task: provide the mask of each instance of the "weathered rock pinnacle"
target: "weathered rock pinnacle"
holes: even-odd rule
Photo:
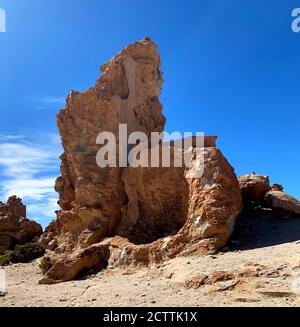
[[[180,255],[203,254],[213,251],[225,245],[233,230],[235,221],[242,207],[241,194],[238,181],[233,169],[217,148],[213,137],[205,138],[203,152],[205,166],[203,178],[187,179],[186,174],[193,168],[185,166],[181,168],[99,168],[96,163],[96,154],[100,147],[96,143],[97,134],[103,131],[111,132],[119,138],[119,124],[128,124],[128,134],[137,131],[144,132],[148,137],[153,132],[160,132],[164,130],[165,120],[159,100],[163,81],[157,47],[149,37],[130,45],[101,67],[102,76],[98,80],[95,86],[82,93],[72,92],[67,99],[67,105],[56,117],[65,153],[61,156],[61,176],[57,179],[55,187],[60,196],[59,204],[61,209],[57,214],[57,220],[50,224],[42,238],[43,244],[58,253],[68,253],[68,259],[62,259],[48,273],[43,283],[59,282],[72,279],[84,268],[90,268],[97,264],[121,265],[147,264],[151,262],[157,262]],[[175,147],[171,145],[171,151],[174,156]],[[194,147],[193,151],[200,150]]]

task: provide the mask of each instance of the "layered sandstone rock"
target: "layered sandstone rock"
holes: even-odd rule
[[[26,218],[26,207],[22,203],[21,199],[20,199],[15,196],[11,196],[8,200],[6,204],[0,203],[0,254],[7,250],[17,243],[21,243],[30,242],[34,238],[41,235],[43,231],[41,226],[35,222],[30,220]]]
[[[232,168],[215,144],[215,137],[207,137],[202,140],[204,147],[193,143],[189,149],[193,161],[192,165],[185,164],[181,169],[174,166],[165,169],[160,163],[156,168],[129,167],[109,168],[100,168],[96,162],[96,154],[100,147],[96,143],[97,134],[103,131],[112,132],[120,143],[119,124],[128,124],[128,134],[134,131],[142,131],[148,136],[153,132],[162,132],[165,123],[159,98],[162,84],[162,74],[160,70],[160,59],[156,45],[147,38],[129,46],[101,68],[103,73],[94,87],[82,93],[74,92],[68,97],[66,108],[58,114],[57,121],[65,152],[61,157],[62,163],[61,168],[62,176],[56,180],[56,189],[60,195],[60,210],[55,221],[48,227],[42,238],[43,244],[54,251],[65,253],[61,260],[48,273],[43,283],[59,282],[72,279],[82,270],[97,265],[147,264],[164,260],[180,255],[201,254],[212,252],[225,245],[233,230],[235,221],[242,207],[242,202],[238,180]],[[172,160],[178,151],[175,144],[168,143]],[[204,172],[198,177],[194,173],[204,165]],[[144,152],[151,152],[146,145]],[[165,145],[160,143],[159,152]]]

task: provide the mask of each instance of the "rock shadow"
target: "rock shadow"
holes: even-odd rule
[[[269,219],[251,215],[252,214],[241,214],[237,221],[234,233],[229,243],[228,248],[230,251],[239,250],[248,250],[273,246],[300,241],[300,218],[280,219]]]

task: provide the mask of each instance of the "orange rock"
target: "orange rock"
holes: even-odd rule
[[[240,186],[244,202],[249,202],[262,203],[264,200],[267,193],[270,189],[270,185],[269,178],[268,176],[257,175],[254,173],[248,175],[242,176],[239,179]]]
[[[55,187],[60,196],[59,204],[61,208],[57,215],[58,224],[52,225],[50,232],[47,228],[42,240],[45,245],[52,241],[54,237],[59,238],[58,244],[65,247],[69,251],[78,246],[86,247],[101,240],[108,235],[113,234],[121,220],[123,207],[127,201],[127,197],[121,177],[123,168],[111,168],[103,169],[97,166],[96,157],[99,147],[96,143],[97,135],[101,132],[111,132],[118,137],[119,124],[128,124],[128,134],[134,131],[140,131],[149,135],[153,131],[162,132],[165,124],[165,119],[162,113],[162,106],[158,100],[163,82],[160,67],[160,57],[157,51],[157,47],[151,40],[147,39],[133,44],[129,46],[101,67],[102,75],[96,83],[95,87],[89,89],[82,93],[72,91],[68,97],[66,108],[57,114],[57,123],[65,152],[61,157],[61,176],[57,179]]]
[[[34,238],[41,235],[43,231],[41,226],[37,223],[26,218],[26,207],[22,203],[21,199],[20,199],[15,196],[11,196],[8,200],[7,204],[0,203],[0,254],[7,250],[17,243],[21,243],[30,242]]]
[[[269,192],[268,192],[266,196],[266,202],[268,206],[274,209],[281,210],[286,212],[292,216],[300,216],[300,201],[289,195],[281,191],[277,191],[273,190]]]
[[[63,281],[68,280],[81,270],[95,264],[98,249],[109,246],[110,252],[109,265],[137,265],[158,262],[180,255],[201,255],[212,252],[225,245],[232,233],[236,219],[242,208],[242,201],[238,181],[233,169],[216,146],[216,137],[204,137],[204,148],[198,148],[193,138],[192,147],[193,154],[203,151],[205,168],[202,178],[186,178],[196,167],[148,168],[99,168],[96,162],[96,154],[99,149],[95,140],[100,131],[113,132],[119,142],[119,124],[128,124],[128,134],[134,131],[141,131],[149,136],[153,132],[163,132],[165,121],[159,100],[162,84],[162,74],[160,70],[160,58],[155,44],[148,38],[131,45],[101,67],[103,74],[97,81],[95,86],[82,93],[73,92],[68,96],[66,108],[57,115],[57,122],[65,152],[61,157],[61,176],[57,179],[55,187],[60,196],[59,202],[61,209],[57,214],[57,220],[47,228],[42,238],[43,245],[57,252],[68,254],[49,271],[48,276],[49,281]],[[173,156],[176,145],[170,142],[170,149]],[[83,253],[91,251],[90,259]],[[104,259],[98,256],[98,265]],[[112,234],[116,237],[108,239]]]

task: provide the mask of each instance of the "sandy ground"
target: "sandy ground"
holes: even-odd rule
[[[7,294],[0,297],[0,306],[65,306],[69,307],[84,306],[300,306],[300,220],[276,221],[249,220],[239,224],[237,230],[239,234],[229,247],[219,254],[201,257],[177,258],[158,266],[134,270],[123,268],[109,269],[92,276],[88,276],[83,279],[56,285],[38,285],[38,281],[42,276],[38,268],[39,260],[28,264],[16,264],[5,268],[7,279]]]

